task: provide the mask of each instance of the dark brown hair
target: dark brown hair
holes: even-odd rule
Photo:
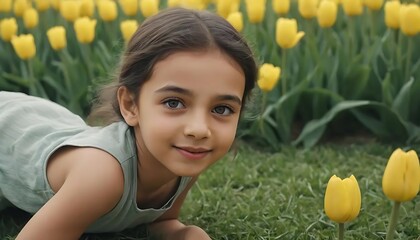
[[[105,87],[99,92],[97,100],[88,119],[89,122],[94,121],[101,124],[108,124],[122,119],[117,98],[117,91],[119,87],[124,86],[128,89],[137,101],[140,89],[144,83],[151,77],[155,64],[172,54],[176,52],[185,51],[199,51],[215,49],[221,51],[237,62],[244,72],[245,78],[245,88],[243,96],[243,103],[256,83],[258,69],[251,50],[243,37],[224,19],[213,13],[206,11],[199,11],[180,8],[169,8],[145,20],[135,33],[127,45],[121,60],[116,79],[110,84]]]

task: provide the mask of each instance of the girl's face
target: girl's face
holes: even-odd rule
[[[141,89],[138,102],[133,107],[133,118],[126,122],[134,127],[141,164],[149,164],[162,171],[171,173],[177,176],[196,176],[227,153],[233,142],[237,127],[241,109],[242,98],[245,86],[245,76],[239,65],[226,55],[216,50],[197,52],[178,52],[173,54],[156,64],[151,78],[145,82]]]

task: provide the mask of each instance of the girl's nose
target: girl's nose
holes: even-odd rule
[[[184,135],[187,136],[192,137],[196,139],[203,139],[208,138],[211,136],[211,132],[206,118],[203,114],[196,114],[194,118],[193,116],[185,125],[184,131]]]

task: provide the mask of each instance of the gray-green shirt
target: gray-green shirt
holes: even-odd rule
[[[54,194],[48,183],[46,175],[46,167],[47,161],[53,152],[64,146],[70,146],[93,147],[104,150],[114,156],[120,162],[124,175],[124,191],[120,200],[114,209],[99,219],[88,228],[86,232],[116,232],[142,224],[152,222],[172,207],[173,203],[191,179],[190,177],[182,177],[176,192],[165,205],[158,209],[138,209],[136,201],[137,197],[137,157],[133,134],[128,125],[121,121],[104,127],[93,127],[86,125],[82,119],[61,106],[48,100],[30,96],[20,93],[0,92],[0,209],[13,205],[30,213],[36,213]]]

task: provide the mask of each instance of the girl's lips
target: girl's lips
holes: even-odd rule
[[[189,148],[175,147],[178,152],[183,156],[188,159],[193,160],[198,160],[203,158],[212,150],[204,149],[197,149]]]

